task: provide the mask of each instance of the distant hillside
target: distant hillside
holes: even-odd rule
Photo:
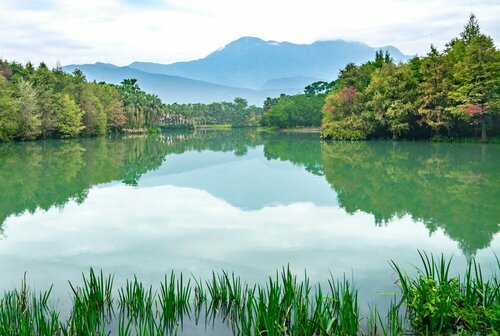
[[[118,67],[111,64],[101,63],[94,64],[72,65],[63,66],[63,70],[67,72],[73,72],[76,68],[80,69],[89,80],[101,81],[116,84],[127,78],[133,78],[137,79],[141,89],[149,93],[157,94],[165,103],[193,103],[197,102],[204,103],[208,103],[216,101],[232,101],[236,97],[242,97],[248,100],[250,104],[261,105],[267,96],[277,96],[281,93],[293,94],[298,90],[254,90],[225,86],[202,81],[189,79],[177,76],[150,73],[127,67]]]
[[[231,101],[236,97],[243,97],[252,104],[261,105],[266,97],[276,97],[282,93],[291,94],[302,92],[304,87],[318,80],[330,81],[336,78],[340,69],[350,62],[362,63],[373,59],[376,51],[380,49],[389,51],[394,59],[403,61],[409,59],[393,46],[374,48],[362,43],[338,40],[330,41],[321,41],[310,44],[295,44],[287,42],[264,41],[253,37],[244,37],[232,42],[202,59],[186,62],[180,62],[167,65],[143,62],[136,62],[124,67],[118,67],[111,64],[100,63],[64,66],[63,70],[70,72],[79,67],[89,80],[103,81],[116,84],[127,78],[136,78],[141,88],[147,92],[156,94],[167,103],[186,103],[222,101]]]
[[[230,86],[257,89],[266,86],[266,82],[280,78],[303,77],[322,78],[326,80],[332,80],[336,78],[340,69],[350,62],[357,63],[362,63],[373,59],[376,51],[380,49],[389,51],[395,60],[406,61],[409,57],[401,53],[397,48],[390,46],[374,48],[363,43],[338,40],[315,42],[311,44],[295,44],[287,42],[266,41],[253,37],[243,37],[199,60],[169,64],[160,64],[144,62],[133,62],[129,67],[147,72],[174,75]]]
[[[321,79],[312,77],[296,76],[294,77],[290,77],[273,79],[269,80],[263,84],[260,88],[260,90],[285,89],[297,89],[301,91],[307,86],[312,83],[323,80]]]

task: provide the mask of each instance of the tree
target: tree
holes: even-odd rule
[[[18,83],[19,96],[17,100],[18,112],[16,117],[17,121],[17,136],[24,140],[32,140],[37,138],[42,132],[42,124],[40,118],[37,93],[33,87],[32,83],[23,79],[21,79]]]
[[[15,117],[16,112],[14,102],[12,95],[12,90],[9,84],[3,76],[4,75],[0,75],[0,141],[6,141],[11,140],[13,136],[17,127]]]
[[[454,76],[456,80],[455,88],[450,94],[451,99],[453,99],[456,104],[452,110],[458,115],[474,124],[479,123],[481,128],[481,141],[487,142],[487,125],[493,116],[498,115],[500,108],[500,52],[496,48],[493,41],[489,36],[483,35],[475,35],[475,29],[471,29],[473,33],[462,34],[468,38],[472,35],[473,36],[465,48],[466,58],[456,65]]]
[[[126,122],[126,119],[124,113],[124,108],[123,104],[120,99],[119,94],[117,90],[114,86],[102,83],[103,84],[98,84],[92,83],[95,93],[98,98],[103,109],[106,117],[106,124],[108,129],[113,130],[117,130],[121,129]]]
[[[93,135],[101,135],[105,134],[107,127],[107,121],[106,114],[101,103],[94,93],[94,91],[91,85],[86,84],[86,85],[81,86],[80,90],[79,99],[79,106],[83,114],[82,122],[85,128],[83,133],[88,136]]]
[[[56,112],[57,105],[56,98],[56,79],[52,72],[42,63],[36,70],[29,70],[34,72],[29,77],[37,93],[41,123],[42,137],[51,137],[56,130]]]
[[[320,126],[322,114],[321,111],[324,99],[324,95],[315,95],[311,96],[302,94],[301,95],[289,96],[283,96],[279,98],[275,106],[265,113],[263,117],[263,122],[266,126],[282,128],[293,127],[299,127]]]
[[[380,125],[387,126],[388,130],[392,133],[393,140],[397,140],[401,135],[410,129],[410,118],[416,113],[415,102],[417,95],[416,88],[416,84],[408,66],[403,64],[399,65],[395,65],[391,63],[387,63],[381,68],[376,70],[370,83],[366,90],[366,95],[372,98],[367,103],[367,108]]]
[[[318,81],[317,81],[305,87],[304,92],[304,94],[311,96],[314,95],[323,94],[327,94],[333,87],[335,83],[335,81],[330,82]]]
[[[67,94],[63,94],[60,98],[59,103],[56,110],[56,120],[57,129],[61,137],[64,138],[73,137],[79,134],[85,127],[81,122],[83,114],[82,112],[74,100]]]
[[[362,96],[357,89],[351,86],[348,86],[332,92],[326,97],[323,109],[323,119],[321,136],[324,138],[329,138],[341,140],[358,140],[365,139],[374,131],[373,123],[367,118],[367,114],[361,109],[362,105]]]
[[[475,16],[472,12],[469,17],[469,20],[464,29],[460,35],[461,39],[467,44],[469,43],[481,34],[479,24]]]
[[[421,61],[420,68],[420,72],[422,76],[422,81],[419,85],[421,97],[418,112],[421,118],[422,123],[428,125],[433,131],[435,137],[440,138],[442,130],[448,132],[453,122],[453,117],[449,110],[450,104],[449,94],[452,83],[452,69],[449,62],[442,56],[434,46],[431,46],[431,50],[425,58]]]

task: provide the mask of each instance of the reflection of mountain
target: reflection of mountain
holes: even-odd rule
[[[300,202],[311,202],[318,206],[338,204],[349,213],[360,211],[373,214],[377,224],[383,224],[398,216],[408,215],[426,225],[430,232],[441,229],[468,255],[488,246],[494,235],[499,232],[500,210],[497,205],[500,195],[500,146],[462,145],[417,143],[363,142],[320,142],[317,134],[261,133],[250,130],[202,131],[164,135],[156,137],[106,138],[4,144],[0,147],[0,228],[7,217],[56,206],[61,207],[71,200],[83,203],[89,190],[97,184],[119,181],[140,187],[163,185],[171,185],[201,189],[241,209],[260,209],[267,206]]]
[[[246,210],[257,210],[265,207],[283,204],[290,204],[300,202],[310,202],[320,206],[337,205],[335,194],[322,178],[308,173],[300,168],[291,166],[289,162],[269,161],[265,160],[262,154],[262,148],[250,149],[245,157],[236,157],[233,153],[193,152],[187,152],[180,155],[170,155],[159,169],[143,176],[138,186],[172,185],[182,187],[187,187],[204,190],[214,196],[227,202],[235,207]]]
[[[326,179],[337,192],[340,206],[350,213],[360,210],[374,215],[377,223],[384,223],[395,217],[409,215],[415,220],[422,221],[432,233],[441,227],[447,236],[459,243],[461,249],[467,254],[474,254],[476,250],[487,247],[496,233],[500,230],[500,209],[498,205],[500,198],[500,146],[414,143],[367,142],[338,142],[322,144],[322,161]]]

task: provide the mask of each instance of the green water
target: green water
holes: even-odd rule
[[[171,269],[206,277],[214,270],[233,270],[251,282],[263,281],[277,269],[288,264],[299,274],[306,268],[312,280],[327,280],[330,271],[335,276],[352,275],[361,292],[363,302],[389,301],[380,292],[395,292],[394,275],[386,261],[393,259],[405,266],[418,263],[417,249],[454,256],[459,270],[471,255],[487,266],[495,261],[493,251],[500,255],[500,145],[369,142],[322,142],[318,134],[284,133],[260,133],[252,130],[169,133],[154,137],[144,136],[0,144],[0,291],[17,286],[26,270],[29,282],[39,289],[55,284],[55,296],[68,296],[67,280],[78,282],[82,271],[91,266],[115,273],[118,284],[135,273],[146,282],[157,283]]]

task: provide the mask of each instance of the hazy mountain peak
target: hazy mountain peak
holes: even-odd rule
[[[95,62],[94,65],[103,67],[107,67],[116,68],[117,66],[113,64],[109,63],[99,62]]]
[[[256,37],[249,36],[245,36],[243,37],[242,37],[229,43],[227,46],[231,45],[244,44],[261,44],[266,42],[260,38]]]
[[[319,79],[326,81],[334,80],[338,75],[340,69],[350,62],[359,64],[373,59],[377,50],[388,50],[395,61],[404,61],[409,58],[392,46],[374,48],[362,42],[339,40],[325,40],[307,44],[297,44],[288,42],[266,41],[257,37],[245,36],[231,42],[222,48],[201,59],[191,61],[168,64],[159,64],[147,62],[133,62],[127,67],[117,67],[111,64],[99,62],[93,65],[67,66],[65,70],[81,68],[87,78],[107,81],[115,83],[125,78],[137,78],[146,91],[158,94],[166,101],[191,102],[231,100],[238,96],[246,98],[253,103],[261,104],[265,97],[285,93],[289,94],[301,92],[305,86]]]

